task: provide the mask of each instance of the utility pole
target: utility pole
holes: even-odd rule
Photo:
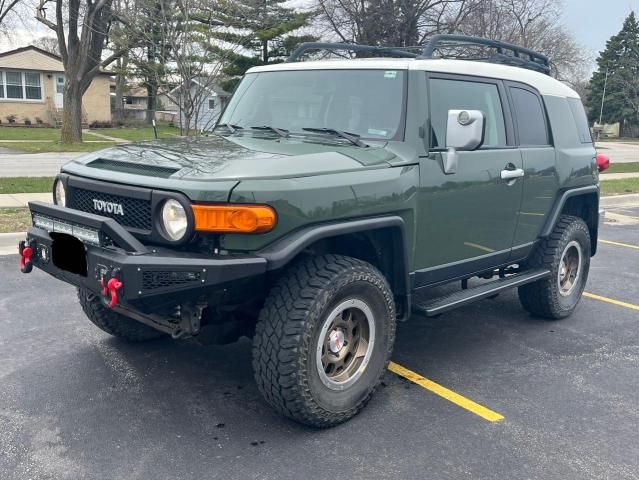
[[[602,123],[602,118],[605,99],[608,75],[609,71],[609,67],[607,65],[606,70],[602,98],[600,110],[599,122],[598,122],[601,127]]]

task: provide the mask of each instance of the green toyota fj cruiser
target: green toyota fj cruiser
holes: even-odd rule
[[[249,69],[210,136],[125,145],[82,156],[64,166],[53,187],[55,205],[30,202],[33,225],[20,247],[22,272],[29,272],[34,266],[78,288],[79,302],[90,321],[109,334],[135,342],[169,334],[176,338],[196,336],[206,342],[228,343],[244,335],[253,337],[253,365],[257,384],[267,401],[281,413],[306,424],[325,428],[348,420],[367,403],[385,371],[393,348],[396,322],[417,314],[433,316],[517,286],[522,307],[541,318],[558,319],[571,315],[581,297],[596,248],[600,216],[598,174],[593,145],[584,110],[576,92],[550,77],[547,57],[517,46],[484,39],[437,35],[422,52],[346,44],[302,44],[285,63]],[[306,51],[350,49],[365,58],[297,62]],[[489,52],[486,61],[447,59],[445,54],[462,43]],[[449,295],[424,302],[415,294],[454,281],[461,287]]]

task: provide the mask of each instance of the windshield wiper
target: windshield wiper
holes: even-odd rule
[[[336,129],[321,127],[323,128],[315,127],[306,127],[301,130],[312,132],[332,134],[340,137],[345,139],[349,141],[353,144],[360,147],[368,147],[368,145],[363,142],[359,139],[360,135]]]
[[[264,125],[260,126],[254,126],[250,127],[251,129],[258,130],[269,130],[275,133],[284,138],[287,138],[289,135],[289,130],[279,128],[272,126],[267,125]]]
[[[215,130],[219,127],[223,127],[227,128],[230,132],[232,134],[239,130],[243,129],[243,127],[235,124],[229,123],[222,123],[217,125],[216,124]]]

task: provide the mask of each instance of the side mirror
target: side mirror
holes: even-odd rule
[[[444,173],[449,174],[456,173],[458,161],[457,151],[472,151],[481,147],[484,141],[485,131],[485,118],[483,112],[476,110],[449,110],[448,114],[446,134],[446,146],[448,151],[444,161]]]

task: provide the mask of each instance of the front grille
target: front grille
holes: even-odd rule
[[[119,223],[125,226],[142,230],[150,231],[152,227],[151,204],[149,200],[132,198],[73,187],[69,193],[68,206],[70,208],[115,219]],[[114,212],[99,211],[94,208],[94,200],[109,202],[122,205],[124,216]]]
[[[171,287],[200,281],[200,272],[186,271],[143,271],[142,288],[144,290],[151,290],[159,288]]]

